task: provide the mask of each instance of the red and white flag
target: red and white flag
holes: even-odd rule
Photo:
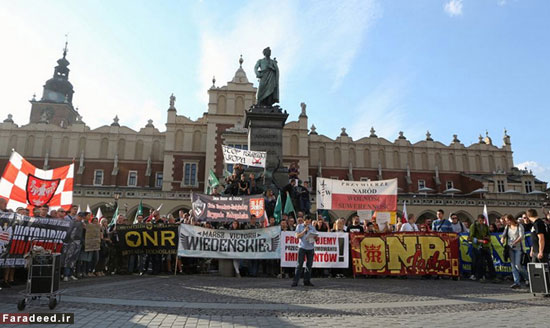
[[[374,181],[352,181],[338,180],[323,178],[317,178],[317,209],[358,211],[359,210],[370,210],[384,212],[395,212],[397,209],[397,179],[382,180]]]
[[[52,209],[62,208],[69,210],[72,203],[74,164],[69,165],[49,170],[38,169],[19,154],[13,151],[0,181],[0,196],[8,201],[7,208],[15,209],[21,207],[32,209],[46,204]]]
[[[488,225],[489,225],[489,219],[487,206],[488,205],[484,204],[483,213],[483,215],[485,219],[485,224]]]

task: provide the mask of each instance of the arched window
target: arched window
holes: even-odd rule
[[[194,132],[193,137],[193,145],[192,150],[197,152],[200,151],[201,151],[201,147],[202,137],[201,131],[198,131],[198,130]]]
[[[221,94],[218,98],[217,114],[225,114],[226,112],[226,106],[227,100],[226,102],[226,97],[222,95]]]
[[[296,156],[294,155],[299,155],[299,141],[297,136],[296,135],[292,135],[290,139],[290,154]]]
[[[496,166],[495,159],[493,155],[489,155],[489,168],[491,172],[495,171],[496,170]]]
[[[322,166],[326,166],[326,157],[325,146],[324,148],[323,146],[319,148],[319,161],[320,161]]]
[[[121,138],[122,139],[119,139],[117,147],[117,152],[119,159],[125,159],[125,139]]]
[[[61,158],[65,158],[68,157],[69,141],[69,139],[66,135],[64,138],[63,136],[60,146],[60,150],[59,155]]]
[[[102,159],[106,159],[108,155],[109,142],[108,138],[102,138],[100,146],[99,157]]]
[[[242,114],[244,111],[244,101],[243,97],[239,96],[237,96],[235,100],[235,108],[236,114]]]
[[[6,151],[6,155],[9,156],[11,155],[12,151],[12,149],[15,149],[16,151],[17,143],[17,135],[14,134],[10,136],[10,138]]]
[[[156,161],[160,160],[160,150],[161,152],[160,145],[160,141],[158,140],[154,140],[152,149],[151,154],[152,160]]]
[[[463,154],[462,157],[463,171],[467,172],[471,171],[470,170],[469,160],[467,154]]]
[[[456,171],[456,158],[454,153],[450,153],[448,156],[449,164],[449,169],[452,171]]]
[[[407,159],[410,169],[415,169],[415,162],[414,155],[412,151],[408,151],[407,155]]]
[[[77,156],[81,156],[80,155],[85,152],[86,146],[86,138],[84,137],[80,137],[79,142],[78,152]]]
[[[184,139],[184,135],[183,130],[179,129],[178,129],[175,135],[174,146],[174,150],[177,151],[183,151],[183,147],[184,143],[183,144]]]
[[[387,168],[386,163],[386,158],[385,153],[383,149],[380,149],[379,152],[379,161],[382,167],[383,168]]]
[[[353,167],[356,167],[357,163],[356,162],[356,153],[355,148],[350,148],[349,153],[349,160],[352,164]]]
[[[341,165],[342,167],[341,160],[341,151],[339,147],[335,147],[334,152],[334,166],[340,167]]]
[[[51,156],[52,137],[50,136],[46,136],[46,137],[44,140],[42,150],[42,156],[44,157],[46,154],[47,153]]]
[[[33,156],[34,149],[35,137],[32,135],[31,135],[27,137],[25,144],[25,155],[29,157]]]
[[[400,167],[400,156],[399,151],[394,151],[393,154],[393,166],[395,169],[399,169]]]
[[[483,171],[481,156],[478,154],[476,154],[475,157],[476,166],[476,170],[479,172]]]
[[[422,162],[422,169],[424,170],[428,170],[429,168],[428,157],[426,152],[422,152],[421,156]]]
[[[143,158],[144,142],[140,139],[136,141],[135,159],[138,160],[143,160]]]
[[[442,158],[440,153],[439,152],[435,154],[435,162],[439,170],[442,170],[443,169],[442,164]]]
[[[364,167],[366,168],[370,168],[371,166],[371,158],[369,149],[364,149]]]

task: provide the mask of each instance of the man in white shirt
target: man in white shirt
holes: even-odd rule
[[[458,217],[455,213],[451,213],[451,220],[453,232],[458,233],[469,233],[469,230],[464,223],[460,221]]]
[[[403,224],[401,227],[400,232],[415,232],[419,231],[419,229],[415,223],[416,221],[414,214],[408,214],[408,222]]]

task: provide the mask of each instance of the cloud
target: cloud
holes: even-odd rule
[[[458,16],[462,15],[463,4],[462,0],[450,0],[449,2],[445,4],[444,9],[444,10],[450,17]]]
[[[424,131],[417,128],[412,129],[411,120],[408,116],[405,101],[408,92],[409,78],[402,76],[398,77],[389,77],[370,92],[357,107],[355,111],[355,123],[349,130],[351,136],[356,140],[369,135],[371,127],[375,128],[377,136],[386,138],[391,141],[395,140],[398,136],[399,132],[403,131],[405,136],[412,142],[421,138]],[[414,127],[425,125],[417,119],[416,117]]]
[[[251,2],[240,8],[238,15],[214,16],[202,17],[200,49],[201,55],[198,71],[201,87],[198,95],[202,101],[208,99],[205,90],[210,88],[212,76],[216,75],[217,85],[223,85],[232,78],[237,68],[239,55],[243,55],[245,62],[243,66],[250,82],[257,82],[252,70],[256,60],[262,57],[261,51],[267,46],[271,47],[273,56],[277,58],[281,72],[281,95],[288,94],[285,90],[285,81],[294,80],[293,74],[306,74],[313,72],[322,72],[330,82],[331,92],[338,88],[349,72],[367,32],[369,27],[380,14],[375,0],[355,0],[343,2],[325,1],[310,2],[307,7],[300,7],[300,3],[295,1],[261,2]],[[262,13],[261,20],[252,19]]]
[[[531,170],[535,176],[539,179],[543,181],[549,182],[550,180],[550,167],[546,167],[538,162],[534,161],[526,161],[515,165],[520,169],[524,169]]]

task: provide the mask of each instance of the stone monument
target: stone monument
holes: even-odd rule
[[[287,170],[283,165],[282,161],[283,157],[282,149],[283,133],[283,128],[288,117],[288,114],[275,104],[279,103],[279,71],[276,59],[271,59],[271,51],[269,47],[263,50],[264,58],[258,60],[254,68],[256,76],[259,80],[259,85],[257,95],[257,103],[245,112],[245,123],[244,127],[248,129],[248,135],[250,150],[267,152],[264,188],[269,188],[276,192],[278,188],[284,187],[288,182]]]

